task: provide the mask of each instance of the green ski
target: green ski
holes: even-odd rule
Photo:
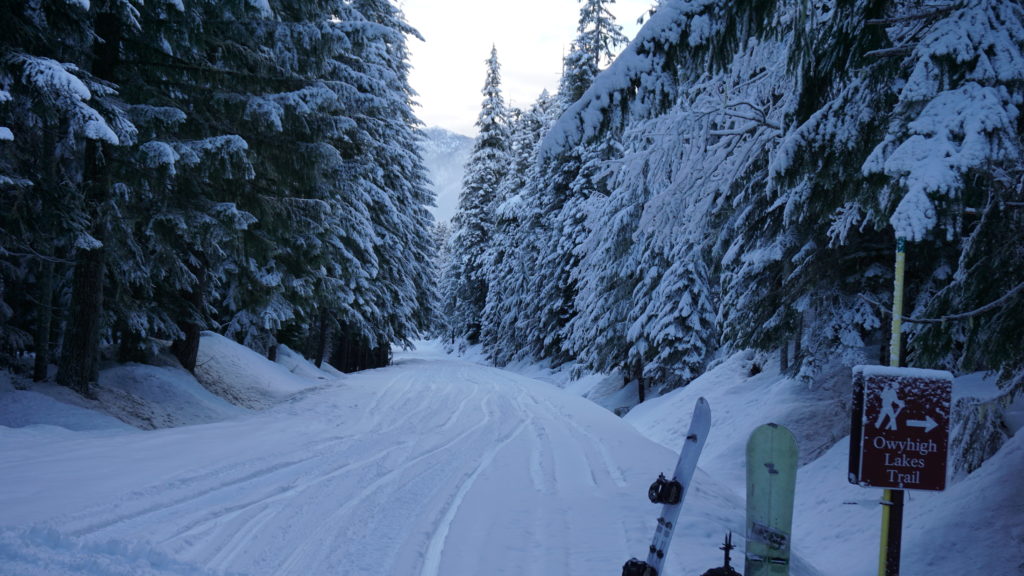
[[[786,428],[773,423],[760,426],[750,436],[747,446],[747,516],[746,523],[745,576],[789,576],[792,522],[797,462],[797,449],[793,434]]]

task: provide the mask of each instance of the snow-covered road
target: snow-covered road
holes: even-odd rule
[[[104,409],[141,425],[153,422],[213,422],[147,431],[131,428],[55,385],[21,392],[0,372],[0,576],[139,576],[288,575],[461,576],[495,575],[582,576],[617,574],[626,558],[645,555],[659,509],[645,497],[650,481],[672,468],[696,398],[707,397],[712,407],[712,428],[663,570],[666,576],[697,576],[722,563],[719,545],[728,530],[735,532],[734,562],[742,567],[745,490],[743,448],[751,428],[766,421],[785,421],[804,433],[803,446],[819,447],[830,404],[814,407],[803,384],[763,373],[753,376],[739,353],[690,385],[636,407],[624,419],[549,382],[446,356],[435,342],[401,355],[392,367],[350,375],[320,371],[290,350],[275,363],[218,335],[205,334],[202,347],[205,376],[248,404],[273,407],[256,411],[237,408],[210,394],[181,368],[127,365],[105,372]],[[1021,491],[1023,435],[1018,433],[979,469],[939,493],[912,492],[908,495],[901,573],[911,576],[1022,572]],[[798,471],[791,576],[860,576],[874,571],[879,533],[878,506],[849,506],[846,501],[877,501],[882,492],[847,483],[848,444],[844,438]],[[618,387],[606,378],[592,388],[599,396]],[[551,371],[526,365],[517,369],[547,379]],[[979,390],[984,382],[967,379],[964,391]]]
[[[70,548],[82,555],[145,556],[151,570],[160,571],[155,555],[202,572],[287,575],[342,574],[408,575],[533,574],[583,575],[616,573],[627,558],[645,554],[657,509],[646,501],[646,487],[658,472],[672,469],[676,454],[648,440],[605,409],[546,384],[501,370],[455,360],[411,358],[388,368],[354,376],[299,395],[268,411],[219,423],[142,433],[60,434],[33,428],[8,430],[0,438],[0,526],[48,526],[47,536],[21,536],[42,546]],[[712,490],[702,496],[718,500],[722,523],[739,526],[742,517],[733,495]],[[713,543],[723,535],[722,524],[702,526],[700,541]],[[713,566],[720,553],[707,544],[702,570]],[[679,553],[667,565],[682,574]],[[686,538],[687,527],[681,524],[678,537]],[[685,573],[694,572],[692,556]]]

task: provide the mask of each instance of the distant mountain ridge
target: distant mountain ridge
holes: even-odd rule
[[[472,150],[474,139],[439,127],[431,127],[424,130],[425,137],[421,143],[421,153],[436,195],[436,207],[431,210],[438,222],[449,221],[457,210],[459,195],[461,190],[464,167]]]

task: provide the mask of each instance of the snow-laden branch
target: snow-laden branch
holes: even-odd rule
[[[542,140],[538,152],[542,158],[554,156],[594,137],[600,132],[606,113],[626,102],[632,116],[642,116],[651,111],[652,103],[647,101],[638,102],[634,97],[636,87],[644,82],[648,91],[655,90],[654,85],[668,90],[674,80],[664,76],[662,68],[664,52],[684,42],[692,47],[704,43],[711,32],[706,15],[711,0],[702,0],[695,2],[663,2],[630,43],[608,68],[596,77],[591,85],[580,98],[566,109]]]

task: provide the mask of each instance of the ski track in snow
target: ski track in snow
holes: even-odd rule
[[[451,360],[415,361],[349,378],[344,386],[324,388],[286,402],[280,413],[254,416],[226,423],[220,428],[188,427],[189,442],[218,443],[224,434],[259,435],[264,442],[241,443],[244,450],[168,473],[145,475],[122,495],[80,499],[91,504],[38,521],[84,544],[144,540],[171,557],[217,572],[252,574],[519,574],[587,574],[601,568],[613,570],[646,546],[648,509],[637,503],[651,472],[627,474],[641,460],[667,466],[666,451],[633,433],[627,443],[617,440],[629,426],[585,400],[570,406],[571,397],[547,385],[497,369]],[[169,436],[160,446],[175,451],[174,430],[146,433]],[[131,459],[134,455],[97,453],[97,459]]]

